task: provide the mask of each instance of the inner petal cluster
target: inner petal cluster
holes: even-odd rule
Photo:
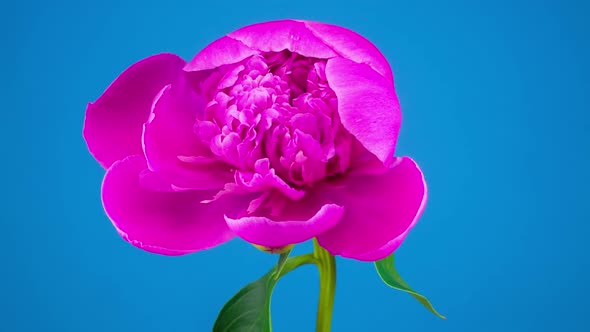
[[[259,175],[261,165],[268,165],[265,172],[277,177],[292,187],[304,187],[330,176],[345,172],[350,164],[351,135],[342,127],[338,114],[336,94],[329,87],[325,74],[326,60],[304,57],[295,53],[284,51],[253,56],[237,64],[225,68],[221,74],[210,78],[202,84],[208,87],[210,99],[201,118],[195,122],[195,132],[201,141],[210,147],[211,152],[219,159],[234,167],[242,174]]]

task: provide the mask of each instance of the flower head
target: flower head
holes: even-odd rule
[[[321,245],[332,253],[361,260],[375,260],[385,257],[399,246],[422,212],[426,199],[425,181],[417,165],[410,158],[395,158],[393,154],[401,121],[400,107],[394,90],[391,69],[383,56],[370,42],[350,30],[321,23],[288,20],[257,24],[240,29],[210,44],[187,63],[175,55],[161,54],[140,61],[121,74],[96,102],[88,105],[84,133],[90,151],[107,170],[101,192],[105,210],[120,234],[131,243],[146,250],[163,254],[182,254],[209,248],[229,240],[236,235],[258,246],[274,248],[295,244],[316,237]]]

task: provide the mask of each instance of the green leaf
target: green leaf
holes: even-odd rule
[[[261,278],[249,284],[243,288],[227,302],[221,310],[213,327],[213,332],[268,332],[272,331],[270,317],[270,301],[273,289],[277,281],[274,276],[277,269],[272,269]]]
[[[213,328],[213,332],[271,332],[270,303],[273,290],[279,278],[300,265],[311,262],[312,256],[298,256],[288,260],[292,247],[280,254],[280,256],[276,266],[259,279],[245,286],[226,303],[218,315],[217,319]]]
[[[391,255],[381,260],[375,262],[375,266],[379,275],[385,284],[393,288],[406,292],[410,294],[414,297],[429,310],[434,314],[440,318],[446,319],[446,317],[438,313],[427,298],[413,290],[401,277],[395,268],[394,263],[394,257],[393,252]]]

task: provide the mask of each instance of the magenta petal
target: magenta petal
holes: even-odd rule
[[[303,190],[299,190],[292,187],[276,174],[274,170],[270,168],[270,163],[269,159],[265,158],[263,159],[259,159],[255,164],[255,173],[251,172],[237,171],[235,178],[237,184],[249,192],[260,192],[276,190],[292,200],[298,200],[304,197],[305,193]]]
[[[91,153],[103,167],[108,168],[114,162],[130,155],[142,153],[141,136],[143,123],[148,119],[152,102],[157,93],[166,85],[172,82],[182,71],[185,61],[176,55],[170,54],[159,54],[142,60],[132,65],[117,78],[94,103],[89,103],[87,108],[83,134]]]
[[[150,170],[160,173],[160,177],[165,178],[175,187],[189,189],[221,189],[224,184],[233,180],[233,176],[228,166],[220,162],[200,163],[192,163],[184,161],[189,157],[204,156],[211,157],[209,148],[203,144],[194,132],[194,124],[198,115],[204,111],[205,101],[187,86],[185,81],[182,79],[163,88],[153,102],[152,110],[148,122],[144,125],[143,138],[143,146],[145,155]]]
[[[216,68],[220,66],[240,62],[248,57],[258,53],[257,51],[245,45],[245,44],[238,40],[226,36],[217,40],[210,44],[198,53],[184,68],[185,71],[198,71],[212,69]]]
[[[306,57],[325,58],[330,58],[338,55],[334,51],[308,29],[303,22],[299,22],[291,20],[281,20],[255,24],[240,29],[227,35],[232,38],[240,41],[251,48],[265,52],[279,52],[285,50],[298,53]]]
[[[351,176],[343,180],[343,188],[333,193],[334,201],[344,206],[345,211],[340,223],[318,237],[319,244],[333,254],[365,261],[373,261],[384,258],[393,252],[400,245],[417,221],[425,207],[427,196],[426,184],[421,171],[413,160],[407,157],[397,159],[391,169],[387,173],[380,175]]]
[[[140,185],[140,175],[147,167],[145,159],[139,155],[134,155],[114,163],[107,171],[103,182],[102,193],[103,204],[107,214],[123,238],[135,246],[150,252],[168,255],[179,255],[193,252],[213,247],[227,241],[233,237],[224,220],[223,213],[237,209],[240,205],[237,201],[227,198],[223,198],[209,204],[199,203],[213,196],[216,191],[195,191],[167,192],[151,191]]]
[[[387,166],[391,165],[396,142],[401,124],[401,115],[400,106],[392,83],[365,64],[360,64],[347,59],[338,57],[328,60],[326,67],[326,75],[330,86],[337,95],[338,103],[338,111],[343,125],[367,150],[375,155]]]
[[[342,207],[338,205],[330,203],[324,203],[324,201],[312,193],[297,201],[287,201],[285,206],[278,217],[272,216],[268,213],[261,215],[248,216],[240,218],[232,218],[226,214],[226,221],[230,229],[238,236],[251,243],[267,247],[279,247],[291,244],[299,243],[310,239],[334,227],[341,219],[344,211]]]
[[[312,31],[314,35],[323,41],[341,56],[359,63],[364,63],[368,65],[393,83],[393,74],[390,66],[388,62],[381,52],[369,41],[357,33],[342,27],[322,23],[305,21],[306,27]]]

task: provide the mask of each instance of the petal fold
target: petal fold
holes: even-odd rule
[[[341,219],[344,211],[342,207],[336,204],[328,203],[326,199],[319,196],[320,192],[307,194],[302,200],[292,201],[287,198],[278,199],[276,195],[283,195],[274,192],[275,196],[270,198],[272,205],[270,209],[280,210],[280,213],[274,213],[261,208],[256,214],[240,217],[233,217],[227,213],[225,219],[230,229],[237,235],[248,242],[265,247],[278,247],[303,242],[319,235],[335,226]]]
[[[401,114],[400,105],[392,83],[365,64],[360,64],[344,58],[337,57],[328,60],[326,67],[326,76],[331,89],[335,92],[338,100],[338,111],[343,125],[367,150],[373,154],[388,167],[393,161],[393,155],[401,123]]]
[[[413,160],[407,157],[397,158],[388,172],[380,175],[367,175],[351,176],[342,180],[338,189],[333,189],[329,194],[337,204],[344,206],[344,214],[341,221],[333,228],[318,236],[318,243],[332,254],[364,261],[374,261],[386,257],[399,247],[424,210],[427,198],[427,190],[425,181],[421,171]]]
[[[240,41],[230,37],[224,36],[210,44],[202,50],[185,66],[184,70],[189,72],[214,69],[223,65],[237,63],[253,55],[258,54],[258,51],[247,46]]]
[[[303,22],[287,20],[260,23],[244,27],[227,35],[230,37],[240,41],[251,48],[265,52],[279,52],[285,50],[298,53],[304,56],[327,59],[338,55],[332,49],[310,31]]]
[[[352,60],[358,63],[363,63],[368,65],[384,77],[393,83],[393,74],[390,66],[387,60],[374,44],[362,36],[355,32],[345,28],[333,25],[323,23],[307,21],[302,21],[305,25],[312,33],[329,46],[342,57]]]
[[[147,165],[143,156],[135,155],[116,162],[108,169],[103,182],[102,191],[102,197],[103,205],[107,214],[121,236],[135,246],[150,252],[167,255],[181,255],[213,247],[230,240],[234,236],[225,223],[223,214],[229,211],[238,211],[242,206],[239,197],[223,198],[209,204],[199,203],[214,195],[215,191],[193,191],[172,192],[154,191],[142,186],[140,176],[146,171]]]
[[[94,103],[89,103],[87,107],[83,133],[90,152],[104,168],[109,168],[111,164],[128,156],[142,153],[141,137],[143,124],[148,118],[153,99],[162,88],[176,79],[182,72],[185,61],[181,58],[172,54],[159,54],[144,59],[134,64],[124,71],[105,91]]]

